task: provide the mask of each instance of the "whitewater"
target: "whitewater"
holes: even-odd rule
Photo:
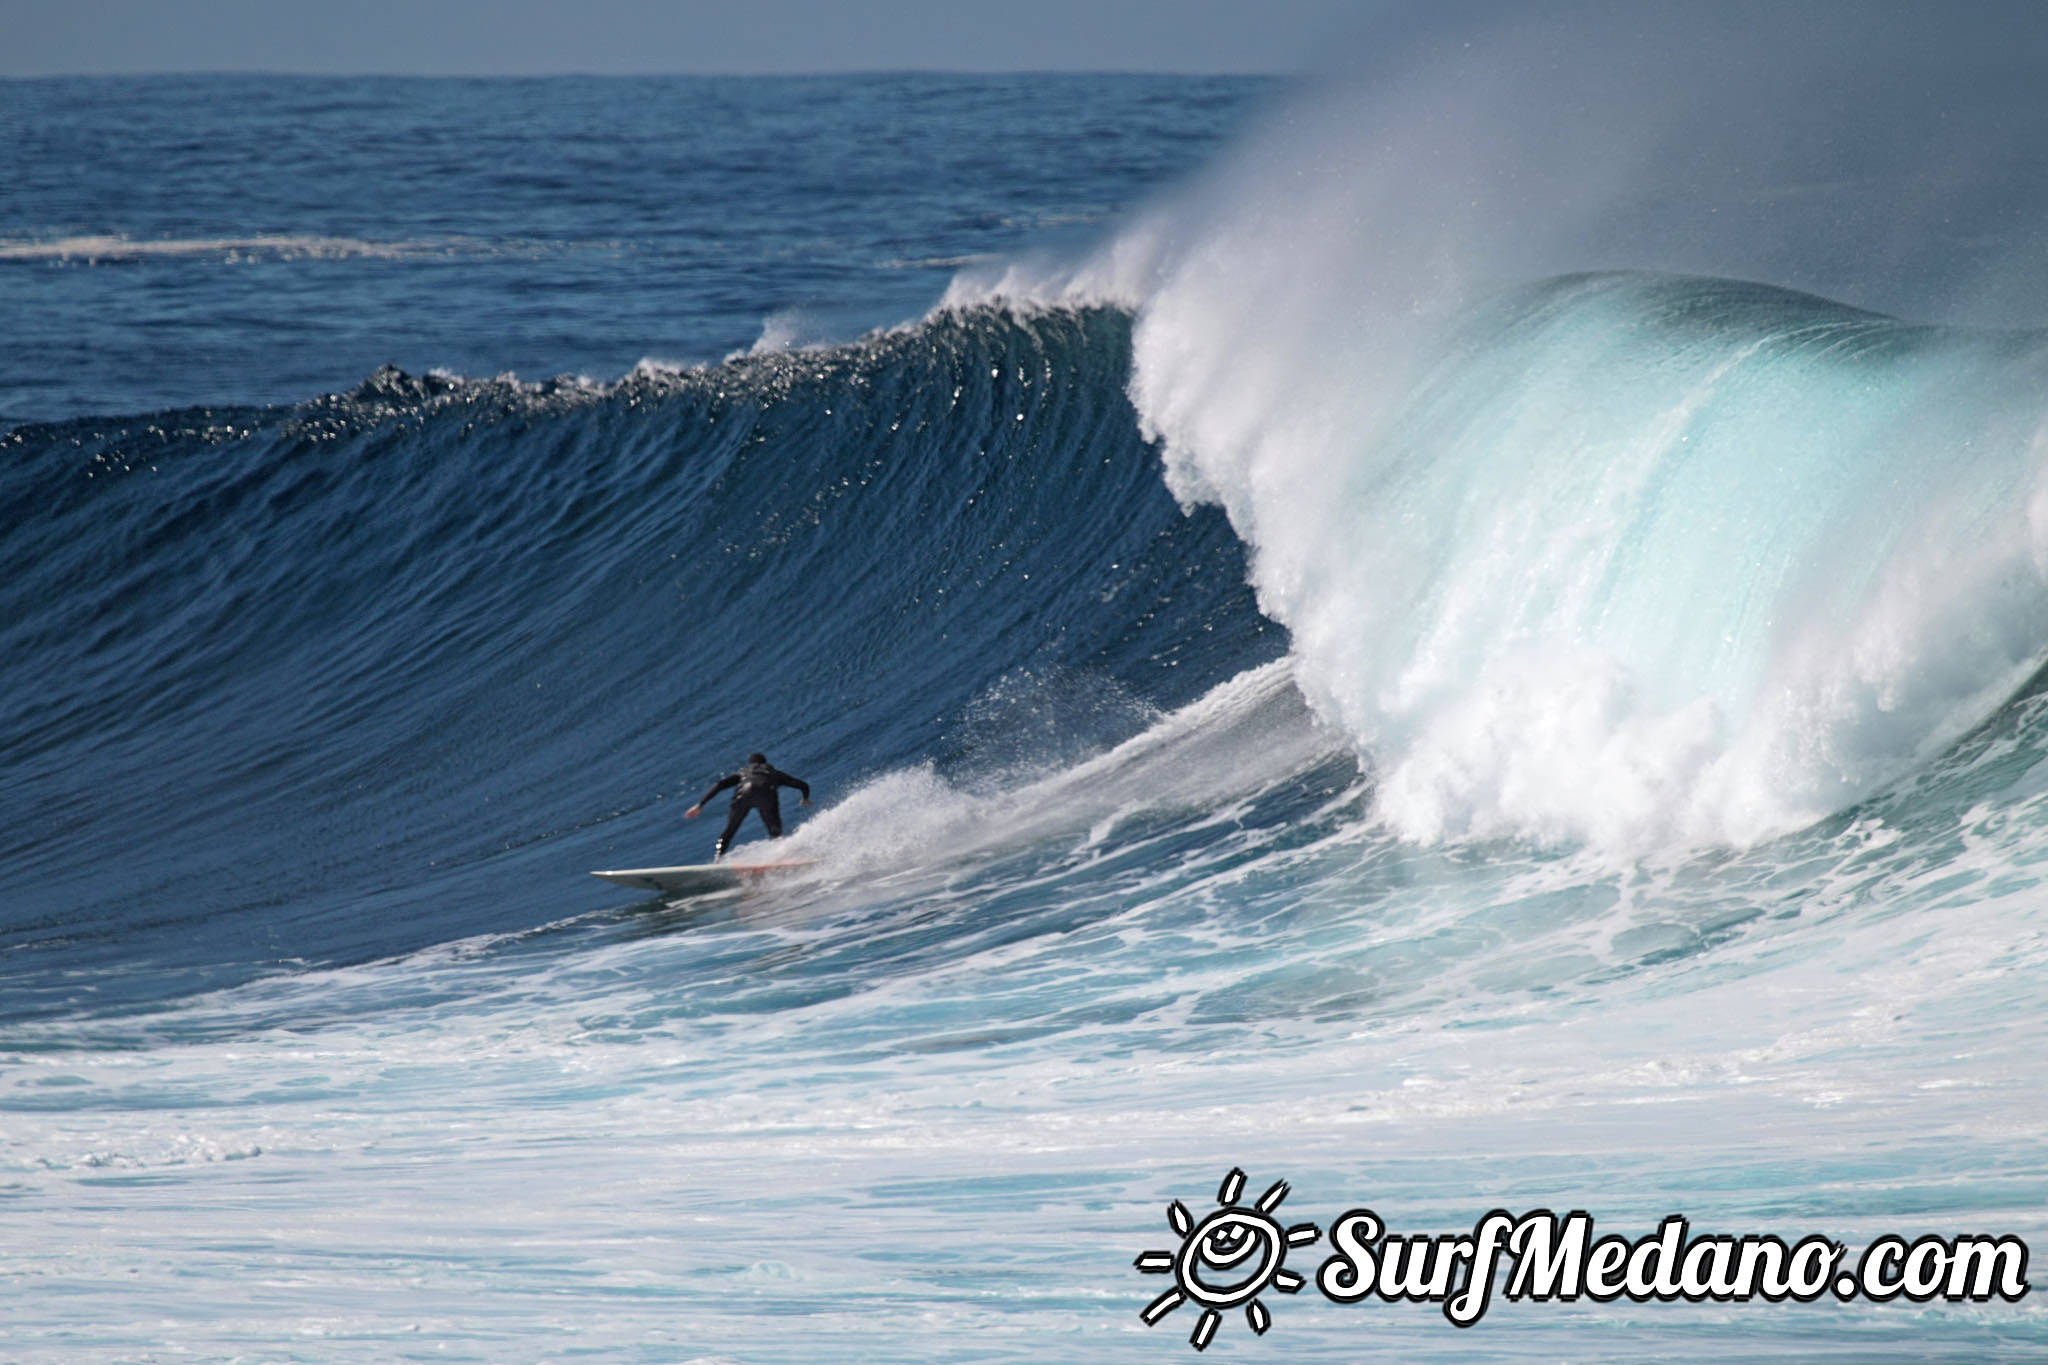
[[[1681,1214],[1696,1232],[1863,1250],[1887,1238],[2048,1237],[2041,992],[2048,947],[2048,314],[2037,17],[1989,5],[1965,25],[1916,6],[1391,13],[1358,63],[1321,81],[1049,76],[498,82],[196,78],[8,83],[0,227],[0,810],[0,1354],[11,1360],[820,1362],[1048,1359],[1967,1360],[2030,1358],[2048,1346],[2038,1295],[1495,1301],[1461,1329],[1436,1300],[1338,1302],[1317,1275],[1351,1209],[1399,1233],[1470,1236],[1487,1212],[1578,1211],[1631,1242]],[[664,902],[595,882],[588,869],[702,860],[719,823],[682,810],[755,747],[815,789],[778,852],[809,865],[742,892]],[[1265,1199],[1300,1277],[1206,1317],[1172,1258],[1203,1219]],[[1213,1287],[1247,1264],[1211,1242],[1197,1270]]]

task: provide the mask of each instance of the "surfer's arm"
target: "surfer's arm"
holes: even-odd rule
[[[709,789],[699,801],[686,814],[686,818],[691,818],[706,803],[719,792],[738,785],[741,777],[737,772],[726,776]]]
[[[775,769],[774,778],[778,785],[795,788],[799,790],[802,802],[806,804],[810,803],[811,795],[809,786],[804,780]]]

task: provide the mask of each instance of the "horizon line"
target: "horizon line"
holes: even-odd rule
[[[876,67],[801,69],[671,70],[425,71],[338,71],[259,67],[170,68],[56,71],[13,73],[0,72],[0,81],[77,80],[172,77],[250,77],[352,80],[375,79],[410,80],[679,79],[818,79],[836,77],[952,76],[957,77],[1075,77],[1106,76],[1171,78],[1280,79],[1310,75],[1306,69],[1228,69],[1115,67]]]

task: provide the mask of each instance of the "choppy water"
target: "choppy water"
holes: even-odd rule
[[[1982,43],[1843,41],[1820,18],[1763,41],[1674,10],[1622,64],[1604,20],[1425,29],[1333,89],[1295,99],[1259,81],[1111,78],[402,82],[197,79],[4,85],[0,389],[0,802],[0,1339],[10,1360],[1187,1360],[1193,1311],[1139,1320],[1161,1285],[1132,1267],[1235,1166],[1321,1229],[1357,1205],[1410,1232],[1467,1232],[1487,1209],[1581,1208],[1633,1239],[1676,1211],[1708,1230],[1784,1236],[2044,1234],[2043,1026],[2048,503],[2041,319],[2013,279],[2039,278],[2042,198],[2023,21],[1987,9]],[[1425,1304],[1336,1305],[1312,1289],[1224,1319],[1207,1355],[1251,1359],[1998,1359],[2043,1349],[2035,1295],[2015,1303],[1502,1304],[1465,1332]],[[756,746],[817,790],[784,849],[812,866],[754,891],[664,904],[594,882],[588,868],[701,859],[715,831],[681,809]],[[1744,100],[1717,126],[1711,92],[1657,66],[1663,50],[1714,54]],[[1981,187],[1925,214],[1928,158],[1966,141]],[[1652,158],[1613,146],[1617,108]]]

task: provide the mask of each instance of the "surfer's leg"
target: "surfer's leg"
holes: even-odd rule
[[[783,824],[779,809],[776,805],[770,804],[759,807],[762,820],[771,838],[778,839],[783,836]]]
[[[735,801],[730,811],[726,824],[717,842],[714,855],[714,861],[725,854],[744,819],[748,808]]]

